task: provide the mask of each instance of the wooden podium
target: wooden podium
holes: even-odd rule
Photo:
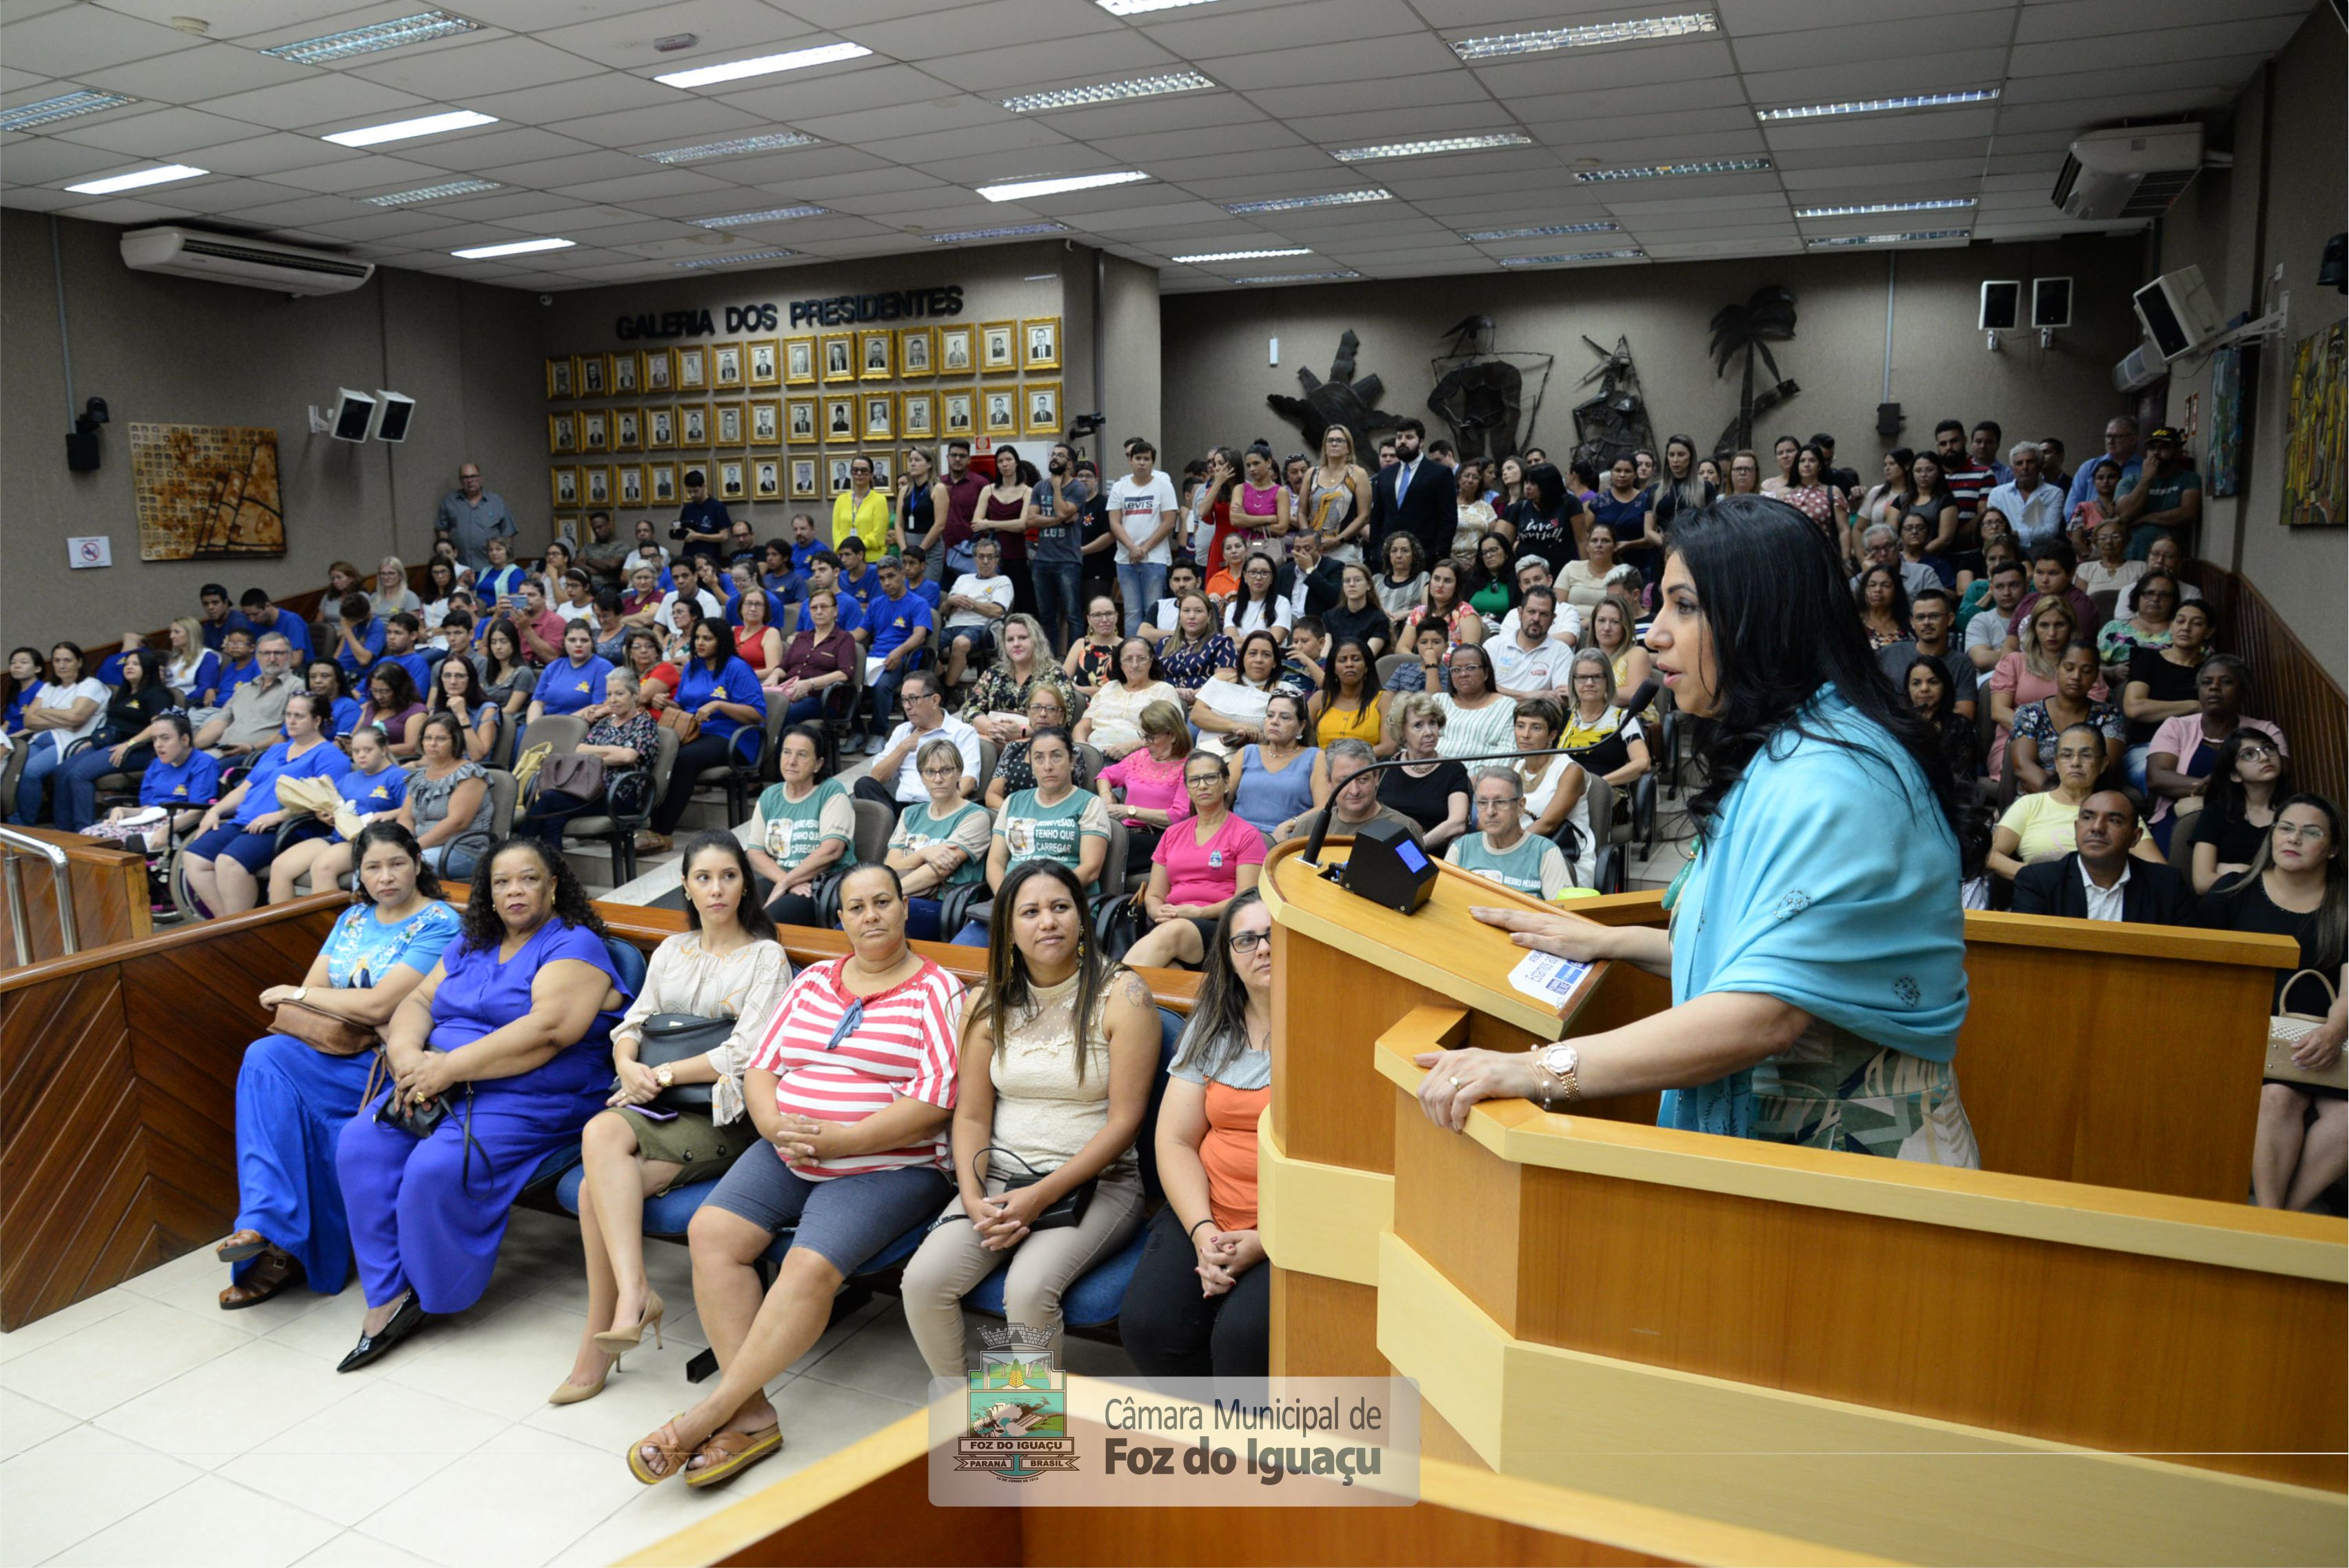
[[[2349,1230],[2342,1222],[2150,1188],[2245,1190],[2270,971],[2291,944],[2190,931],[2150,932],[2009,916],[1969,918],[1969,976],[1986,1020],[2007,1028],[2022,1004],[2002,989],[2018,966],[2052,983],[2067,964],[2108,987],[2137,964],[2163,972],[2161,1043],[2026,998],[2042,1034],[1957,1056],[1961,1093],[1992,1111],[1979,1122],[1986,1169],[1958,1171],[1656,1128],[1652,1096],[1554,1116],[1522,1100],[1480,1105],[1459,1135],[1425,1120],[1413,1054],[1465,1044],[1504,1049],[1605,1028],[1667,1003],[1661,982],[1618,964],[1569,1025],[1507,987],[1519,950],[1464,912],[1512,896],[1447,868],[1426,908],[1407,918],[1367,904],[1314,876],[1289,844],[1273,851],[1260,884],[1276,922],[1274,1098],[1260,1128],[1260,1222],[1272,1264],[1275,1375],[1395,1372],[1419,1380],[1430,1455],[1872,1556],[1922,1563],[2341,1563],[2346,1554]],[[1609,923],[1660,920],[1653,896],[1590,901]],[[2170,1075],[2147,1088],[2127,1071],[2132,1053]],[[2158,1111],[2179,1128],[2162,1149],[2149,1120]]]

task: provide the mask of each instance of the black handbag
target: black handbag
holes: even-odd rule
[[[400,1107],[397,1092],[388,1096],[374,1116],[375,1122],[397,1127],[419,1140],[429,1137],[449,1113],[448,1096],[444,1095],[425,1102]],[[362,1097],[363,1105],[373,1099],[378,1089],[392,1085],[386,1052],[378,1049],[370,1066],[368,1081]],[[464,1088],[469,1098],[472,1088],[468,1083]],[[470,1127],[466,1128],[470,1146]]]
[[[688,1013],[663,1012],[655,1014],[646,1021],[637,1052],[636,1061],[649,1068],[669,1065],[707,1054],[726,1044],[740,1022],[733,1018],[707,1018]],[[714,1084],[677,1084],[664,1090],[652,1103],[660,1109],[710,1114],[713,1106]]]
[[[1081,1221],[1092,1199],[1100,1180],[1098,1174],[1076,1185],[1032,1220],[1028,1227],[1031,1232],[1077,1225]],[[988,1173],[983,1164],[990,1155],[999,1155],[1019,1164],[1020,1174],[1004,1176],[1005,1191],[1015,1191],[1033,1185],[1053,1172],[1050,1169],[1040,1171],[1015,1152],[991,1145],[974,1155],[974,1164],[982,1168],[976,1171],[984,1189]]]

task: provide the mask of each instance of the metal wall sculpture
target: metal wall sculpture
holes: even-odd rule
[[[1497,349],[1494,317],[1481,315],[1465,317],[1444,335],[1451,348],[1430,362],[1438,378],[1426,406],[1450,425],[1460,457],[1502,459],[1516,454],[1530,439],[1555,358],[1547,354]],[[1528,405],[1526,394],[1526,372],[1538,368],[1540,377]]]
[[[1714,450],[1716,457],[1751,447],[1756,418],[1788,400],[1800,390],[1792,379],[1783,379],[1768,344],[1791,340],[1795,335],[1795,296],[1784,286],[1773,285],[1756,290],[1745,303],[1724,306],[1712,319],[1712,350],[1716,362],[1716,375],[1724,374],[1733,358],[1743,358],[1743,375],[1738,413],[1725,429]],[[1764,364],[1773,383],[1757,392],[1754,383],[1756,358]]]
[[[1578,441],[1573,461],[1591,464],[1602,476],[1617,457],[1629,456],[1640,449],[1656,450],[1655,439],[1626,337],[1619,337],[1615,349],[1610,352],[1585,335],[1582,339],[1599,358],[1599,363],[1583,377],[1578,388],[1598,382],[1598,392],[1574,408]]]
[[[1367,467],[1376,466],[1371,441],[1372,432],[1393,428],[1401,417],[1377,407],[1384,390],[1381,379],[1375,374],[1355,379],[1359,337],[1350,329],[1343,333],[1327,380],[1319,379],[1309,369],[1299,368],[1298,377],[1305,394],[1301,400],[1273,393],[1266,400],[1272,410],[1299,426],[1308,451],[1318,455],[1327,429],[1333,424],[1348,430],[1358,460]]]

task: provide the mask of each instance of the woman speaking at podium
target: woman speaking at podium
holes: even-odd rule
[[[1970,1168],[1980,1162],[1951,1064],[1967,1002],[1960,877],[1961,835],[1982,831],[1964,813],[1938,743],[1880,673],[1833,551],[1817,527],[1777,500],[1733,496],[1702,510],[1676,527],[1647,647],[1681,709],[1697,720],[1703,786],[1690,801],[1697,852],[1665,896],[1670,929],[1603,927],[1570,915],[1478,909],[1477,919],[1511,932],[1516,944],[1580,961],[1615,959],[1671,978],[1673,1006],[1627,1026],[1523,1054],[1467,1050],[1423,1054],[1423,1106],[1433,1120],[1456,1130],[1478,1099],[1527,1096],[1561,1109],[1579,1099],[1663,1090],[1661,1126]]]

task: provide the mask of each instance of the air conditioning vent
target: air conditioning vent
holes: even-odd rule
[[[347,292],[362,286],[373,276],[374,264],[296,246],[167,226],[125,233],[120,239],[121,254],[129,268],[299,295],[323,295]]]
[[[2097,222],[2154,217],[2168,209],[2199,171],[2203,159],[2202,130],[2198,124],[2144,127],[2087,132],[2073,143],[2051,194],[2051,202],[2071,216]]]

